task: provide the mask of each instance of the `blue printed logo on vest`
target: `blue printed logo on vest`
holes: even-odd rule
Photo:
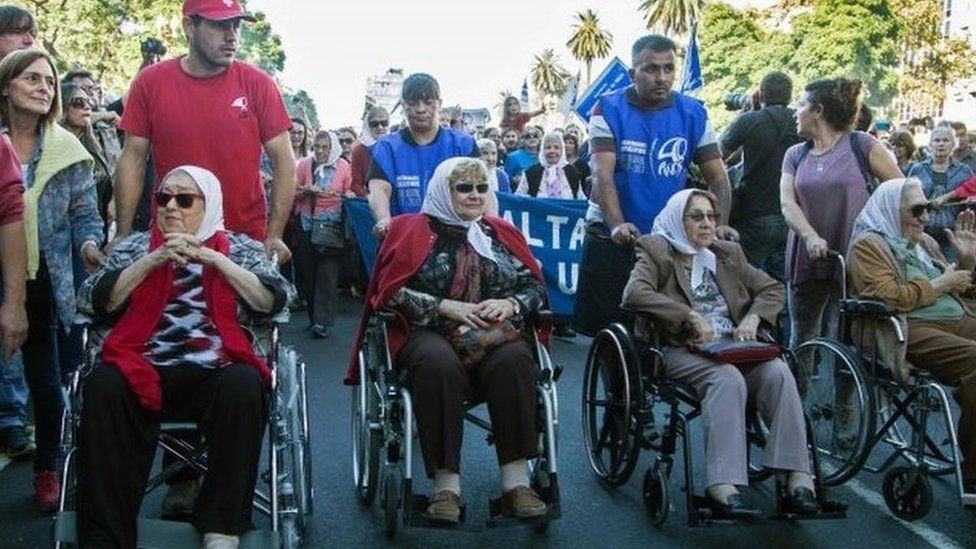
[[[687,139],[680,137],[673,137],[665,142],[657,152],[657,162],[658,160],[657,172],[659,176],[668,178],[677,176],[684,171],[688,145]]]
[[[637,175],[644,175],[647,171],[647,164],[646,160],[648,148],[647,142],[625,139],[621,141],[619,148],[619,161],[624,171]]]
[[[420,177],[416,175],[397,175],[395,185],[400,204],[404,212],[414,212],[419,211],[423,198],[420,191]]]

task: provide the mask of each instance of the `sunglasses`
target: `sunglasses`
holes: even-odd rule
[[[389,127],[389,120],[371,120],[368,124],[370,128]]]
[[[540,135],[533,133],[523,134],[523,139],[537,139],[541,137]]]
[[[175,193],[171,193],[163,191],[159,191],[154,194],[156,202],[159,207],[166,207],[174,197],[176,200],[177,206],[182,209],[187,209],[192,206],[196,198],[205,198],[202,194],[186,192]]]
[[[351,144],[354,140],[351,138],[341,138],[340,140],[339,138],[339,143],[343,145]]]
[[[68,103],[69,107],[78,109],[91,108],[93,103],[90,99],[85,98],[81,97],[72,97]]]
[[[717,213],[713,212],[701,213],[703,212],[694,212],[696,213],[689,214],[683,217],[691,220],[696,223],[700,223],[706,219],[710,222],[714,222],[718,220],[719,217]]]
[[[457,193],[462,194],[466,194],[475,191],[480,194],[485,194],[488,192],[489,186],[487,183],[477,184],[477,185],[470,183],[457,183],[454,188]]]
[[[922,204],[917,204],[910,207],[910,212],[912,216],[916,218],[920,218],[926,213],[930,213],[933,211],[933,207],[931,203],[926,203]]]

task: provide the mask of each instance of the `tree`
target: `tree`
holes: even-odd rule
[[[253,12],[257,21],[243,24],[241,28],[240,46],[238,52],[238,57],[257,66],[269,74],[274,75],[278,74],[284,69],[286,58],[282,45],[282,41],[279,35],[273,32],[271,25],[263,12]],[[242,2],[242,6],[246,8],[246,4]]]
[[[601,27],[598,14],[589,9],[584,12],[580,12],[576,14],[577,23],[573,25],[575,32],[566,44],[574,58],[586,64],[586,81],[588,85],[591,81],[591,66],[594,59],[601,59],[609,56],[613,39],[612,34]]]
[[[705,6],[705,0],[642,0],[638,8],[644,14],[647,29],[656,29],[670,35],[686,35],[694,23],[699,20]]]
[[[307,122],[309,128],[315,130],[321,128],[316,105],[314,101],[305,90],[299,89],[293,92],[286,88],[282,92],[285,105],[291,116],[301,118]]]
[[[559,60],[553,49],[546,49],[539,55],[534,56],[534,62],[530,72],[530,77],[533,88],[542,95],[552,97],[559,96],[565,91],[569,74],[559,63]]]

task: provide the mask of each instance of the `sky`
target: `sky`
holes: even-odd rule
[[[639,0],[409,0],[249,0],[249,9],[264,12],[281,39],[287,57],[283,80],[291,89],[306,89],[315,101],[323,127],[357,126],[363,108],[366,79],[392,67],[404,69],[405,74],[427,72],[439,80],[445,106],[488,107],[495,117],[499,91],[507,90],[518,93],[536,54],[552,47],[571,74],[586,72],[570,55],[565,45],[570,37],[575,13],[592,8],[600,15],[601,25],[614,35],[612,54],[627,62],[631,43],[647,32],[637,9]],[[766,5],[770,0],[735,0],[734,5]],[[594,78],[610,59],[593,61]]]

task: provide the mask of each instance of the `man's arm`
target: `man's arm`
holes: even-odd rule
[[[8,360],[26,339],[28,324],[25,307],[26,291],[25,284],[27,265],[26,239],[23,222],[17,221],[0,226],[0,268],[3,274],[3,298],[0,307],[0,334],[2,341],[4,358]]]
[[[118,161],[114,197],[116,213],[117,231],[115,240],[118,241],[132,233],[134,219],[142,193],[148,154],[150,150],[150,143],[148,139],[131,134],[126,134],[123,150]]]
[[[610,230],[613,242],[620,246],[631,246],[640,235],[640,230],[632,223],[626,221],[622,212],[614,179],[616,163],[616,152],[602,151],[593,153],[591,160],[595,165],[594,175],[595,183],[595,192],[591,192],[602,212],[604,220]]]
[[[731,188],[722,158],[713,158],[698,164],[706,180],[709,190],[718,198],[718,207],[721,218],[724,222],[728,222],[731,206]]]
[[[387,180],[373,178],[368,182],[368,203],[375,222],[373,233],[377,238],[382,239],[386,234],[391,219],[390,206],[390,201],[392,194],[392,186]]]
[[[266,246],[276,242],[280,242],[286,225],[293,207],[296,184],[296,162],[291,148],[289,132],[285,131],[267,141],[264,146],[273,166],[273,180],[271,184],[271,208],[269,217]],[[276,245],[279,254],[284,253],[290,256],[286,248],[282,249]],[[288,257],[279,256],[279,261],[286,261]]]

